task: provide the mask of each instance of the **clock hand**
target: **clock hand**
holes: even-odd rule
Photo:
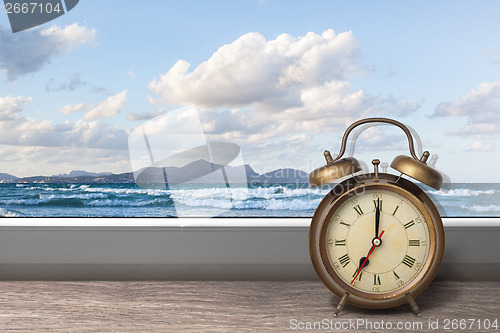
[[[375,216],[375,238],[378,238],[379,231],[380,219],[380,200],[381,199],[377,198],[377,202]]]
[[[359,261],[359,267],[361,267],[361,266],[365,267],[369,264],[369,260],[367,260],[367,257],[361,257]],[[366,264],[365,262],[366,259]],[[364,262],[364,266],[363,264]]]
[[[361,269],[365,267],[368,260],[368,259],[376,247],[380,245],[381,243],[381,239],[382,235],[384,234],[385,230],[384,231],[383,230],[378,238],[376,238],[379,242],[374,242],[368,254],[363,263],[358,269],[357,273],[356,274],[351,282],[352,285],[361,271]],[[378,245],[375,244],[379,243],[378,244]]]

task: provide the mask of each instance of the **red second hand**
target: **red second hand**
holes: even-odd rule
[[[363,263],[358,270],[358,271],[355,276],[351,283],[352,284],[353,284],[359,274],[361,270],[364,266],[366,262],[376,246],[375,243],[371,248],[368,255]],[[380,240],[385,231],[386,230],[382,231],[378,238]]]

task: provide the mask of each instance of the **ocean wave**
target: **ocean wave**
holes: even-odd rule
[[[119,195],[137,195],[160,196],[168,195],[174,199],[183,200],[184,198],[197,199],[230,199],[239,200],[262,199],[269,199],[290,198],[316,196],[321,197],[325,196],[330,190],[326,190],[303,188],[289,188],[285,186],[274,186],[270,187],[249,188],[245,187],[237,188],[230,188],[220,187],[192,189],[149,189],[135,188],[131,189],[123,188],[114,188],[90,187],[83,189],[85,192],[108,193]]]
[[[0,208],[0,217],[20,217],[23,215],[13,210],[9,210],[4,208]]]
[[[52,191],[74,191],[83,190],[87,189],[90,185],[81,185],[79,186],[75,184],[70,184],[69,187],[50,187],[49,185],[33,186],[26,188],[28,190],[33,190]]]
[[[316,209],[322,199],[308,200],[302,200],[298,199],[288,200],[283,200],[275,199],[255,201],[235,201],[211,199],[204,199],[202,200],[181,200],[180,203],[185,206],[196,207],[203,207],[225,209],[238,209],[245,210],[249,209],[272,210],[288,210],[297,211],[312,210]]]
[[[267,205],[264,209],[269,210],[290,210],[294,211],[315,210],[321,201],[323,199],[307,200],[301,200],[295,199],[290,201],[282,200],[270,200]]]
[[[429,191],[428,193],[439,196],[446,196],[453,197],[466,196],[464,197],[470,196],[491,195],[493,195],[497,192],[494,190],[481,190],[461,189],[454,189],[446,192],[440,191]]]
[[[157,199],[151,200],[138,201],[134,201],[115,199],[114,200],[110,199],[104,200],[96,200],[89,202],[84,203],[86,206],[103,207],[114,207],[118,206],[125,207],[134,207],[155,206],[171,206],[171,202],[164,200]]]
[[[100,187],[92,188],[94,187],[90,187],[83,189],[83,191],[88,192],[110,193],[115,194],[144,194],[152,196],[159,196],[168,195],[169,191],[165,189],[140,189],[134,188],[136,189],[118,188],[104,188]]]
[[[159,199],[135,201],[130,200],[110,199],[101,199],[89,201],[76,198],[46,198],[42,199],[18,199],[0,200],[0,204],[14,206],[48,206],[71,207],[83,207],[88,206],[97,207],[114,206],[131,207],[154,206],[172,206],[172,201]]]
[[[68,188],[46,187],[48,186],[43,187],[39,186],[33,186],[25,188],[26,190],[30,190],[47,191],[51,192],[58,191],[72,191],[72,189]]]
[[[292,198],[316,196],[322,197],[328,193],[328,191],[316,189],[300,188],[297,189],[284,186],[272,186],[274,187],[252,188],[214,188],[185,190],[170,190],[170,196],[174,199],[184,200],[184,198],[199,199],[207,199],[211,198],[218,199],[232,199],[241,201],[255,199],[269,199]]]
[[[108,198],[108,194],[98,193],[84,193],[82,194],[53,194],[47,195],[41,194],[40,193],[39,198],[43,200],[65,199],[80,199],[84,200],[99,199],[104,199]]]
[[[461,208],[467,210],[473,211],[479,213],[499,212],[500,212],[500,206],[494,205],[482,206],[476,205],[470,206],[466,206],[462,205]]]
[[[23,206],[50,206],[73,207],[79,207],[84,206],[84,202],[80,199],[76,198],[60,198],[56,199],[52,198],[52,199],[45,198],[43,199],[14,199],[0,200],[0,204],[6,205]]]
[[[36,205],[41,201],[38,199],[3,199],[5,200],[0,200],[0,204],[5,205]]]

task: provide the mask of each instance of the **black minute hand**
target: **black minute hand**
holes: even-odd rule
[[[380,200],[381,199],[377,198],[377,202],[375,216],[375,238],[378,238],[379,233],[380,217]]]

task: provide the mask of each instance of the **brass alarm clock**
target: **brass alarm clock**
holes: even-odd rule
[[[314,214],[309,231],[309,249],[312,262],[317,274],[328,289],[341,299],[333,316],[338,315],[346,303],[367,308],[389,308],[408,302],[417,315],[422,316],[414,300],[432,281],[440,266],[444,250],[444,230],[439,213],[432,201],[416,184],[402,177],[404,174],[439,191],[443,181],[442,175],[435,169],[425,164],[430,154],[426,150],[420,159],[415,154],[412,135],[406,126],[395,120],[383,118],[368,118],[353,123],[344,133],[341,149],[335,160],[325,151],[327,164],[313,171],[308,178],[311,189],[346,176],[351,176],[337,185],[324,197]],[[349,133],[357,126],[373,122],[392,124],[402,129],[408,137],[410,156],[399,155],[393,161],[390,166],[399,172],[400,176],[378,172],[379,159],[373,160],[374,172],[362,175],[353,175],[361,170],[359,162],[353,157],[343,158]]]

